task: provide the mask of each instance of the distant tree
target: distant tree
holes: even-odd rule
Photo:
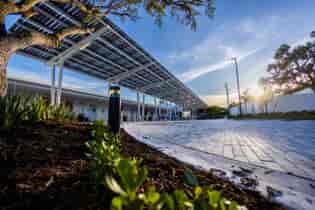
[[[58,47],[60,42],[67,36],[78,34],[85,34],[93,31],[95,29],[87,28],[84,23],[82,27],[73,26],[67,27],[53,34],[49,34],[39,33],[34,31],[26,33],[12,33],[6,30],[5,23],[5,18],[9,15],[21,15],[26,18],[29,18],[38,14],[33,10],[35,5],[45,1],[50,1],[59,4],[71,4],[79,9],[85,15],[84,19],[86,23],[94,17],[99,17],[112,15],[133,20],[137,20],[138,16],[138,10],[142,9],[152,16],[157,24],[161,25],[163,17],[169,15],[176,18],[181,23],[190,26],[194,30],[196,27],[196,17],[200,14],[200,10],[203,6],[207,16],[212,17],[214,11],[213,4],[213,0],[95,0],[91,1],[71,0],[0,0],[0,96],[4,96],[7,92],[7,73],[6,75],[7,64],[11,55],[17,51],[34,45],[44,46],[54,48]]]
[[[245,108],[245,113],[248,113],[248,103],[251,99],[252,101],[252,96],[250,95],[250,91],[251,90],[247,89],[244,91],[243,92],[241,96],[241,100],[244,102]]]
[[[278,89],[277,91],[284,94],[289,93],[307,88],[311,88],[315,93],[315,31],[311,32],[311,37],[313,40],[304,44],[293,48],[287,44],[283,44],[276,52],[274,56],[275,62],[268,65],[267,71],[272,75],[268,79],[271,84],[275,85]]]
[[[211,119],[212,118],[221,118],[227,115],[227,109],[219,106],[209,106],[206,111],[207,111],[207,112]]]
[[[268,113],[268,103],[272,100],[273,94],[271,86],[271,84],[267,78],[262,78],[258,81],[258,85],[263,89],[263,94],[264,95],[260,96],[260,101],[263,103],[264,107],[264,112],[267,113]]]

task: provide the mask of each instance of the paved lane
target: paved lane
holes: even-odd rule
[[[132,126],[133,132],[141,136],[148,137],[152,141],[172,143],[189,148],[235,160],[289,173],[299,176],[315,179],[315,121],[304,121],[256,120],[244,120],[240,121],[232,120],[210,120],[206,121],[192,121],[170,122],[162,122],[134,123]]]

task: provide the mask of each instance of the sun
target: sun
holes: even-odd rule
[[[264,93],[263,89],[262,88],[257,86],[252,86],[254,87],[249,88],[250,95],[251,95],[256,98],[257,98],[261,97]]]

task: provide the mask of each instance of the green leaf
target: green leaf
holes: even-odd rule
[[[226,210],[226,205],[223,199],[221,199],[220,202],[220,210]]]
[[[160,194],[158,192],[157,193],[155,188],[154,186],[150,186],[147,191],[145,195],[145,198],[144,199],[146,204],[150,205],[154,204],[158,202],[160,198]]]
[[[186,205],[184,204],[187,202],[189,202],[189,200],[187,196],[183,190],[175,190],[174,193],[175,200],[176,202],[177,208],[183,209]]]
[[[221,197],[221,193],[217,191],[208,191],[209,203],[212,207],[216,209],[217,208],[218,208]]]
[[[123,196],[127,196],[127,194],[121,187],[117,182],[112,176],[106,176],[105,179],[107,186],[114,192],[119,194]]]
[[[147,169],[143,167],[144,168],[139,167],[138,165],[138,161],[135,159],[132,160],[128,159],[121,159],[118,164],[117,167],[117,171],[120,177],[122,184],[122,186],[129,196],[132,196],[132,201],[135,197],[135,194],[137,190],[144,182],[147,177]]]
[[[195,197],[195,199],[198,199],[202,193],[202,188],[198,186],[194,189]]]
[[[160,206],[159,204],[160,208],[162,208],[164,210],[164,209],[167,210],[175,210],[175,204],[173,199],[172,196],[168,195],[170,194],[165,193],[163,194],[162,195],[162,200]]]
[[[198,185],[198,180],[196,176],[194,175],[193,174],[191,170],[190,169],[186,169],[184,173],[184,178],[186,179],[184,179],[186,183],[194,187],[198,186],[199,184]]]
[[[238,209],[237,206],[238,206],[236,202],[234,201],[233,200],[229,206],[228,210],[237,210]]]
[[[114,210],[122,210],[123,208],[123,198],[119,196],[115,197],[112,199],[111,205],[111,209]]]

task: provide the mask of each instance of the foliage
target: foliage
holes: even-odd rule
[[[24,105],[28,103],[29,99],[30,98],[23,97],[16,95],[9,95],[4,97],[0,97],[0,128],[4,130],[10,130],[19,126],[23,121],[24,120],[26,120],[29,112],[29,107]]]
[[[269,64],[267,71],[272,75],[267,79],[273,86],[277,87],[277,92],[285,94],[300,90],[307,88],[311,88],[315,93],[315,42],[314,37],[315,31],[310,36],[314,39],[306,43],[292,48],[289,44],[282,44],[276,52],[274,56],[275,61],[271,64]]]
[[[227,110],[225,108],[218,106],[210,106],[207,108],[207,112],[211,117],[212,115],[212,118],[220,117],[224,117],[227,113]]]
[[[186,169],[184,173],[184,176],[185,180],[187,183],[188,184],[195,187],[199,185],[198,182],[197,178],[195,177],[190,169]]]
[[[42,97],[38,96],[32,98],[24,96],[18,95],[12,94],[14,95],[8,95],[0,98],[0,128],[6,130],[10,130],[15,128],[19,126],[23,121],[36,122],[44,120],[58,120],[60,121],[75,120],[75,113],[71,112],[69,108],[64,105],[61,105],[57,107],[50,106]]]
[[[51,119],[61,121],[71,121],[76,120],[76,118],[75,114],[71,111],[69,107],[68,107],[64,104],[62,104],[58,106],[50,106],[48,107],[47,112],[50,112],[51,114]]]
[[[262,78],[258,81],[258,85],[262,88],[263,88],[263,95],[259,97],[259,103],[264,106],[263,107],[265,113],[268,113],[268,103],[272,100],[274,93],[271,86],[271,82],[270,84],[267,78]]]
[[[248,111],[248,107],[247,106],[249,101],[253,100],[253,96],[249,94],[251,93],[250,92],[249,89],[247,89],[244,91],[243,92],[241,96],[241,100],[244,102],[245,108],[245,113],[249,112]]]
[[[96,182],[98,186],[104,185],[106,175],[111,175],[116,173],[115,166],[121,157],[120,154],[121,150],[121,146],[119,137],[114,135],[110,133],[108,128],[103,121],[95,121],[92,126],[92,140],[86,143],[89,150],[88,157],[92,158],[93,162],[93,171]]]
[[[30,110],[28,114],[28,120],[33,121],[33,122],[36,121],[46,120],[51,118],[51,113],[49,105],[44,99],[44,98],[40,96],[36,96],[30,103]]]
[[[184,177],[187,183],[192,186],[192,190],[188,189],[184,190],[177,189],[173,193],[159,192],[153,186],[143,187],[148,175],[147,167],[141,166],[141,160],[134,158],[126,158],[121,156],[121,149],[118,137],[111,134],[105,133],[102,135],[94,135],[97,133],[106,129],[104,123],[97,121],[91,126],[93,127],[92,136],[93,140],[86,144],[89,150],[88,156],[93,160],[94,170],[97,185],[101,185],[111,190],[115,195],[111,201],[111,210],[136,210],[140,209],[159,210],[192,210],[196,209],[213,210],[237,210],[237,204],[234,202],[228,202],[222,198],[220,192],[214,191],[209,188],[198,186],[198,179],[194,176],[190,170],[186,170]]]
[[[106,137],[111,134],[110,132],[110,128],[107,126],[106,126],[104,121],[102,120],[95,120],[92,125],[92,136],[94,139],[99,141],[103,140],[103,138],[107,139],[107,141],[111,141],[109,140],[111,139]],[[120,138],[116,138],[114,139],[118,139]]]

